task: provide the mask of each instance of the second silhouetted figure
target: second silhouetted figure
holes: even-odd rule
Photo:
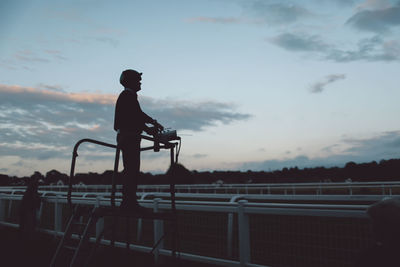
[[[143,209],[138,205],[136,193],[140,171],[140,150],[141,134],[144,130],[147,134],[153,135],[159,130],[163,129],[162,125],[142,111],[138,101],[137,93],[141,88],[142,73],[129,69],[122,72],[120,79],[121,85],[125,88],[120,94],[116,103],[114,123],[114,128],[117,132],[117,145],[121,148],[124,168],[123,175],[123,200],[121,204],[121,209],[138,210]],[[154,127],[148,127],[146,123],[154,125]]]

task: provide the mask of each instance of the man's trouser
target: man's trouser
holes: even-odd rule
[[[140,149],[141,135],[126,134],[120,133],[117,136],[117,142],[122,152],[122,156],[124,169],[123,174],[123,200],[130,202],[136,202],[136,194],[138,182],[140,171]]]

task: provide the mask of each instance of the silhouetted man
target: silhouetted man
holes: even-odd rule
[[[40,208],[41,202],[40,194],[38,193],[39,179],[37,178],[31,178],[31,179],[23,196],[20,207],[20,237],[18,240],[18,248],[17,248],[20,253],[13,260],[12,264],[4,264],[1,266],[29,266],[33,264],[37,259],[38,248],[40,248],[38,241],[40,240],[37,231],[37,226],[38,222],[37,213]]]
[[[28,241],[32,240],[35,234],[37,223],[37,212],[40,208],[41,200],[38,192],[39,180],[34,177],[29,183],[25,192],[22,199],[20,209],[20,230],[23,238],[26,238]]]
[[[137,97],[137,93],[141,88],[141,73],[134,70],[129,69],[122,72],[120,78],[120,82],[125,88],[120,94],[116,103],[114,125],[114,129],[118,132],[117,137],[117,142],[122,151],[124,169],[123,176],[123,200],[121,204],[121,209],[127,209],[138,210],[141,208],[137,203],[136,194],[140,169],[140,151],[141,133],[144,131],[153,136],[159,129],[164,127],[141,110]],[[148,127],[146,123],[154,125],[154,127]]]

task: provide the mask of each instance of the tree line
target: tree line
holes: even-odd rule
[[[169,184],[172,178],[178,184],[200,184],[223,183],[293,183],[316,182],[344,182],[350,180],[354,182],[383,181],[389,181],[400,180],[400,159],[391,159],[389,160],[374,161],[367,163],[360,163],[350,162],[346,163],[344,167],[322,167],[306,168],[300,169],[297,167],[284,168],[280,170],[270,171],[196,171],[197,170],[190,171],[181,164],[177,165],[173,172],[162,174],[140,173],[139,184]],[[21,177],[11,176],[0,174],[0,186],[21,185],[25,185],[33,178],[41,180],[41,184],[48,185],[60,183],[69,184],[69,175],[60,172],[56,170],[51,170],[44,175],[36,171],[31,176]],[[113,171],[108,170],[100,174],[98,173],[77,173],[72,180],[73,184],[77,184],[82,183],[87,185],[92,184],[111,184]],[[117,173],[116,180],[116,184],[122,184],[122,173]]]

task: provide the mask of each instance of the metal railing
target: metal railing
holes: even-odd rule
[[[111,144],[96,140],[86,138],[78,141],[75,145],[73,149],[71,164],[69,180],[68,191],[67,200],[68,198],[68,203],[72,208],[72,203],[71,199],[73,188],[73,181],[75,170],[76,159],[78,156],[77,152],[80,145],[85,142],[107,147],[115,149],[114,169],[113,171],[111,189],[111,206],[115,207],[116,180],[118,174],[118,170],[120,154],[121,148],[117,145]],[[157,152],[161,149],[170,149],[171,167],[175,162],[174,153],[174,149],[178,144],[171,142],[165,142],[145,135],[141,135],[141,138],[150,141],[154,142],[154,146],[145,147],[141,147],[139,151],[153,150]],[[172,198],[175,192],[175,184],[171,181],[169,188]]]
[[[327,195],[337,194],[348,195],[369,195],[373,194],[388,195],[400,195],[400,182],[394,181],[387,181],[385,182],[372,182],[322,183],[310,183],[256,184],[223,184],[219,185],[213,184],[178,184],[174,186],[177,193],[201,193],[224,194],[273,194],[300,195],[304,194]],[[112,192],[112,185],[81,185],[72,185],[72,191],[78,191],[85,192],[89,191],[100,192]],[[169,185],[138,185],[138,192],[169,192]],[[68,185],[63,186],[57,185],[42,185],[39,190],[68,192]],[[8,186],[4,187],[0,187],[0,191],[11,190],[24,190],[26,186]],[[117,184],[116,191],[121,191],[122,187]]]
[[[301,222],[310,218],[328,218],[327,225],[330,221],[341,220],[337,225],[345,225],[351,222],[352,227],[357,227],[361,221],[365,231],[357,237],[363,245],[349,249],[354,254],[368,243],[365,211],[368,205],[318,204],[268,203],[254,203],[241,198],[248,197],[240,195],[223,202],[192,200],[194,201],[176,201],[176,207],[180,220],[181,251],[179,256],[183,259],[228,266],[280,266],[273,258],[275,252],[263,250],[270,245],[268,240],[260,240],[259,236],[267,234],[272,236],[270,241],[274,239],[274,233],[269,233],[269,230],[282,224]],[[47,233],[62,235],[65,228],[64,221],[68,211],[67,197],[56,196],[42,196],[42,206],[40,214],[41,221],[40,230]],[[128,248],[143,252],[150,252],[154,243],[141,240],[142,239],[153,240],[149,237],[153,236],[154,241],[170,227],[164,223],[151,223],[143,221],[136,223],[137,229],[137,240]],[[18,227],[18,221],[16,217],[19,202],[23,196],[16,194],[0,194],[0,224],[13,227]],[[171,209],[171,201],[158,198],[147,199],[144,193],[140,201],[142,206],[152,209],[156,212]],[[103,196],[91,197],[76,197],[72,195],[74,203],[85,205],[111,206],[109,199]],[[165,243],[158,246],[155,255],[171,256],[170,240],[166,239]],[[339,254],[343,249],[339,243],[333,248],[327,248],[328,250],[337,249]],[[114,245],[122,247],[126,245],[123,241],[116,241]],[[101,243],[109,244],[111,240],[104,238]],[[350,266],[344,259],[342,264],[336,266]],[[311,219],[310,222],[314,223],[319,219]],[[201,232],[201,236],[196,236],[196,231]],[[264,220],[269,221],[267,225],[262,224]],[[97,227],[104,227],[104,221]],[[319,227],[327,227],[323,222]],[[309,261],[306,266],[314,266]],[[143,223],[147,223],[147,228],[143,227]],[[310,239],[316,233],[310,233]],[[152,232],[147,230],[152,226]],[[279,233],[285,236],[289,233]],[[328,262],[323,266],[330,266]],[[96,240],[94,235],[91,240]],[[349,237],[350,241],[355,237]],[[101,230],[97,228],[96,233]],[[318,258],[322,263],[323,259]],[[331,228],[336,230],[336,226]]]

